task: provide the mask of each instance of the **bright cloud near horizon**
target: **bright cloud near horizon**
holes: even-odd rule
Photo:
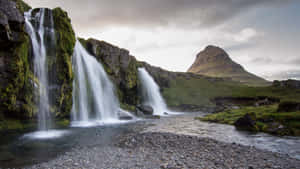
[[[171,71],[185,71],[191,66],[195,59],[196,55],[208,45],[214,45],[222,47],[228,52],[232,59],[244,66],[246,70],[271,80],[275,79],[300,78],[300,53],[299,55],[300,35],[299,31],[300,25],[300,1],[293,0],[175,0],[86,0],[24,0],[33,7],[46,7],[51,8],[60,7],[67,11],[72,20],[77,36],[85,38],[93,38],[106,41],[110,43],[129,50],[138,60],[145,61],[153,65],[158,66]]]

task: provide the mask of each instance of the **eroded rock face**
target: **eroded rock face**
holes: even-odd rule
[[[98,61],[104,66],[104,68],[114,83],[118,93],[119,99],[122,104],[120,105],[122,106],[126,105],[125,108],[128,108],[128,106],[136,105],[139,103],[138,88],[138,76],[137,71],[138,63],[134,56],[130,55],[129,51],[122,49],[103,41],[99,41],[94,39],[90,39],[86,40],[81,39],[81,42],[85,47],[91,55],[95,56]]]
[[[24,31],[24,23],[25,21],[23,15],[19,10],[17,6],[16,2],[9,0],[0,0],[0,42],[1,46],[5,46],[10,44],[6,44],[8,41],[11,45],[11,43],[23,41],[20,34]]]
[[[20,8],[24,9],[20,4],[10,0],[0,0],[0,79],[1,83],[0,88],[0,115],[7,117],[13,118],[24,119],[32,118],[34,114],[35,107],[33,101],[33,85],[34,79],[32,68],[30,64],[30,60],[32,59],[30,54],[31,50],[30,40],[25,30],[24,19],[23,15]]]

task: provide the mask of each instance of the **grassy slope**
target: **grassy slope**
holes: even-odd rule
[[[211,78],[207,78],[199,76],[198,78],[189,78],[178,76],[176,78],[171,80],[169,87],[163,89],[163,94],[169,106],[173,107],[179,106],[182,104],[188,104],[200,106],[207,106],[211,107],[216,106],[210,100],[216,97],[249,97],[266,96],[279,98],[283,101],[300,101],[300,90],[293,90],[285,88],[271,87],[273,86],[265,87],[251,87],[227,80],[215,80]]]

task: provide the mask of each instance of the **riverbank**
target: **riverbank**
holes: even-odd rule
[[[299,138],[283,138],[262,134],[254,134],[237,131],[232,126],[217,124],[206,123],[193,119],[200,114],[186,114],[181,116],[166,117],[156,120],[144,121],[136,124],[132,124],[122,127],[127,132],[122,132],[115,126],[113,130],[109,129],[105,132],[99,130],[97,135],[86,135],[85,144],[78,144],[56,158],[27,168],[252,168],[299,168],[300,164],[300,160],[295,158],[300,156],[299,147]],[[108,133],[116,133],[110,135],[108,138]]]

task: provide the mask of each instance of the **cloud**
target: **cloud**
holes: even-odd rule
[[[242,31],[237,34],[233,36],[233,39],[238,42],[247,42],[258,35],[257,31],[254,29],[250,28],[246,28],[242,30],[240,30]]]
[[[224,22],[241,12],[258,5],[267,5],[272,6],[275,4],[285,4],[280,0],[116,0],[112,1],[108,0],[48,0],[24,0],[35,7],[39,6],[46,7],[44,6],[51,7],[61,6],[69,11],[74,23],[82,27],[99,26],[126,25],[128,26],[132,25],[139,26],[162,26],[171,25],[185,27],[201,27],[214,26]]]

